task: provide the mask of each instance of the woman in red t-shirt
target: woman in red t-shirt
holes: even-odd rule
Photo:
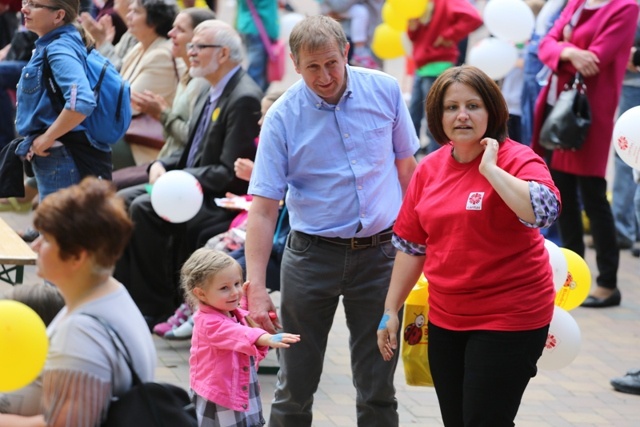
[[[386,361],[397,348],[397,334],[400,324],[398,313],[420,274],[424,273],[429,282],[429,362],[445,426],[479,425],[512,426],[525,388],[536,372],[536,363],[542,352],[553,312],[555,294],[550,263],[539,228],[551,226],[560,212],[560,197],[544,161],[528,147],[507,137],[508,108],[498,86],[484,73],[475,67],[464,66],[448,69],[435,81],[427,99],[426,110],[429,127],[436,140],[443,148],[424,158],[414,173],[394,228],[394,243],[398,251],[378,335],[379,348]]]

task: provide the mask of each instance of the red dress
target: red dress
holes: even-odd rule
[[[608,161],[615,114],[620,95],[622,83],[631,48],[633,43],[638,15],[638,6],[634,0],[614,0],[596,9],[583,9],[569,42],[563,40],[563,30],[577,10],[586,0],[570,0],[555,24],[539,45],[538,55],[542,62],[551,68],[558,77],[557,92],[561,91],[565,83],[572,79],[576,71],[570,61],[560,61],[560,54],[565,47],[572,46],[582,49],[587,49],[596,54],[599,59],[599,74],[585,79],[587,94],[592,112],[592,124],[583,147],[578,151],[558,150],[554,151],[550,168],[563,172],[580,176],[591,176],[604,178]],[[546,85],[542,90],[537,99],[534,117],[534,131],[532,141],[532,148],[541,155],[543,152],[538,140],[550,85]]]

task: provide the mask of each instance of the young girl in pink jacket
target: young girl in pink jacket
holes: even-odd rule
[[[248,312],[240,307],[243,291],[243,272],[236,260],[224,253],[203,247],[195,251],[185,263],[181,272],[181,282],[188,304],[198,309],[195,315],[190,358],[190,385],[200,427],[234,427],[238,426],[255,427],[264,425],[257,373],[257,363],[265,357],[269,348],[287,348],[300,340],[300,336],[287,333],[272,335],[261,329],[249,326],[251,319],[247,317]]]

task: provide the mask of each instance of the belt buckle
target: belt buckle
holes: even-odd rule
[[[351,249],[357,249],[362,248],[373,247],[377,246],[378,242],[378,235],[373,235],[373,236],[361,239],[367,239],[370,241],[362,244],[358,244],[358,242],[361,238],[359,238],[355,237],[351,239]]]

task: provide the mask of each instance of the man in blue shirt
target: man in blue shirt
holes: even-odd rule
[[[269,318],[269,312],[276,310],[265,289],[265,273],[280,201],[286,195],[291,227],[281,266],[281,317],[283,326],[302,335],[300,344],[279,353],[281,367],[271,411],[270,426],[302,427],[311,425],[313,396],[319,384],[328,336],[341,295],[350,332],[350,346],[354,384],[357,390],[358,425],[391,427],[399,425],[393,380],[397,359],[387,365],[376,352],[376,333],[390,279],[395,250],[391,243],[392,229],[402,198],[416,165],[414,156],[419,143],[397,81],[382,72],[347,66],[348,43],[340,24],[325,15],[307,17],[293,28],[289,41],[295,69],[303,77],[279,98],[265,116],[249,191],[254,197],[249,214],[246,245],[249,308],[253,319],[270,332],[281,327],[279,320]]]

